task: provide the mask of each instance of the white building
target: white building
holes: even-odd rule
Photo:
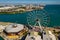
[[[21,31],[24,27],[24,25],[20,24],[15,24],[17,25],[12,24],[14,25],[9,25],[9,27],[6,27],[5,31],[9,33],[13,32],[11,33],[16,32],[17,32]]]

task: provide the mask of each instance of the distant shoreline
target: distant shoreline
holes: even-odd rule
[[[0,12],[0,14],[16,14],[23,13],[25,12]]]
[[[26,5],[14,6],[15,5],[11,6],[4,6],[0,7],[0,14],[5,14],[3,13],[9,14],[13,14],[26,12],[36,10],[40,9],[38,10],[40,10],[44,9],[44,5],[35,5],[29,4],[31,5]]]
[[[33,9],[31,10],[19,11],[7,12],[0,12],[0,14],[21,14],[27,12],[29,12],[35,10],[43,10],[41,9]]]

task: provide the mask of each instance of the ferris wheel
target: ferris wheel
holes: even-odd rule
[[[42,27],[43,26],[48,26],[50,21],[49,22],[50,19],[48,14],[46,10],[45,12],[44,8],[43,10],[38,10],[30,11],[27,15],[27,21],[28,25],[34,26],[36,22],[37,19],[39,19],[39,21]]]

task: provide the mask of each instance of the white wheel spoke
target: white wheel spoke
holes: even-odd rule
[[[28,15],[27,21],[29,25],[33,25],[35,23],[36,19],[39,19],[42,26],[47,26],[49,23],[49,17],[47,11],[43,10],[33,10],[35,11],[30,11],[32,12],[28,13],[27,17]]]

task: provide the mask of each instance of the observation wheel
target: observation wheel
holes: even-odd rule
[[[48,14],[44,9],[42,10],[36,10],[30,11],[27,15],[27,21],[28,25],[34,26],[36,22],[37,19],[39,19],[39,21],[42,27],[43,26],[48,26],[50,21],[48,20],[50,19]]]

